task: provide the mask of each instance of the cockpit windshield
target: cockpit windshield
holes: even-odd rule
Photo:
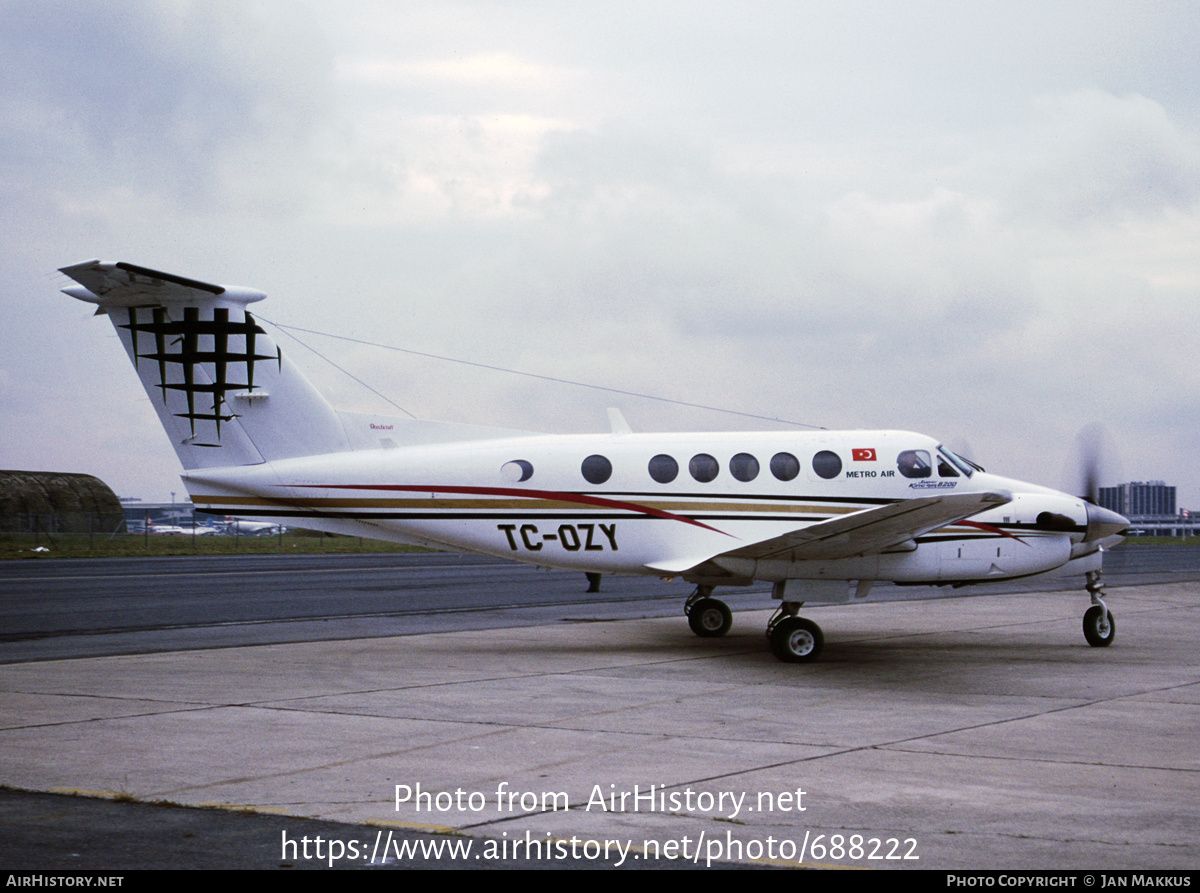
[[[938,452],[943,459],[949,462],[961,471],[968,478],[972,476],[975,471],[984,471],[984,469],[976,464],[960,456],[943,446],[939,445]]]

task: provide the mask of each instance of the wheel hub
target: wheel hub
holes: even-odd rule
[[[811,634],[806,630],[797,630],[790,635],[788,643],[790,650],[798,656],[804,656],[812,651],[814,644],[814,640]]]

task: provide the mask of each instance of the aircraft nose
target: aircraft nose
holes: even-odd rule
[[[1083,542],[1088,542],[1123,533],[1130,526],[1130,521],[1120,514],[1090,503],[1085,503],[1087,515],[1087,531]]]

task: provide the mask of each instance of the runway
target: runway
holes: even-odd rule
[[[356,823],[344,840],[366,865],[382,838],[364,835],[360,827],[454,830],[473,847],[459,863],[488,868],[488,848],[543,845],[552,866],[558,840],[607,847],[630,867],[648,855],[761,864],[880,868],[1189,869],[1198,864],[1200,673],[1193,656],[1200,583],[1175,580],[1109,589],[1119,633],[1111,649],[1088,648],[1078,627],[1087,596],[1062,591],[804,609],[826,629],[826,653],[816,665],[794,666],[775,662],[763,642],[766,611],[737,611],[733,633],[719,641],[694,638],[680,616],[599,620],[600,607],[549,606],[558,617],[516,626],[480,609],[487,628],[218,647],[207,637],[218,626],[195,619],[201,642],[190,649],[47,660],[22,656],[0,667],[0,783],[30,791],[71,791]],[[320,607],[293,623],[378,624],[380,616],[321,621],[334,615]],[[281,851],[288,838],[251,831],[245,845]],[[3,647],[88,638],[64,625],[65,635],[8,640]],[[165,636],[159,629],[120,629],[100,637]],[[641,593],[618,609],[642,611],[654,598]],[[246,627],[269,627],[278,621],[247,616]],[[677,615],[673,593],[659,607]]]

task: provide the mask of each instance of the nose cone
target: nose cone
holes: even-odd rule
[[[1087,522],[1087,531],[1083,542],[1091,542],[1121,535],[1131,525],[1128,519],[1118,513],[1086,502]]]

